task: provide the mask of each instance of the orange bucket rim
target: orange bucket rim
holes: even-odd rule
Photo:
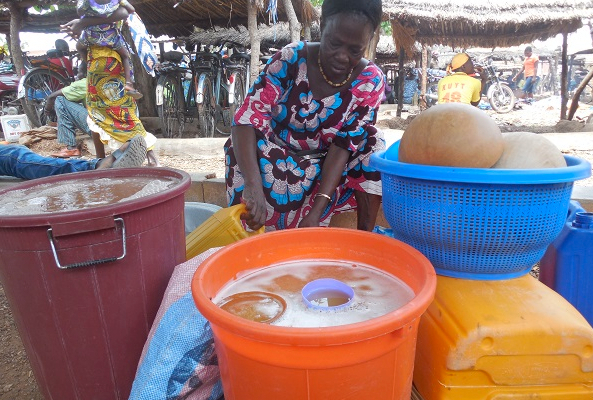
[[[342,228],[323,228],[302,228],[271,232],[244,239],[236,243],[224,247],[204,260],[194,274],[191,284],[192,295],[197,308],[212,325],[240,335],[262,341],[281,343],[294,342],[290,338],[298,337],[299,345],[328,345],[349,343],[382,335],[399,330],[411,324],[422,315],[432,301],[436,290],[436,273],[430,261],[416,249],[398,240],[374,233]],[[421,268],[425,278],[424,284],[411,300],[403,306],[384,315],[365,321],[349,324],[327,327],[287,327],[264,324],[247,320],[224,311],[216,305],[203,293],[203,277],[210,265],[214,264],[238,247],[249,247],[254,241],[269,240],[282,240],[282,236],[310,236],[317,234],[329,234],[359,237],[374,235],[372,239],[381,242],[383,246],[396,246],[418,261],[414,268]],[[335,256],[326,259],[335,260]],[[353,238],[351,243],[358,243]],[[278,238],[269,238],[274,235]],[[298,239],[292,239],[298,243]]]

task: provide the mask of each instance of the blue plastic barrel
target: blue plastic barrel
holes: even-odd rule
[[[560,234],[548,248],[540,263],[540,280],[561,295],[568,301],[593,325],[593,213],[585,212],[578,202],[572,201],[566,224]]]

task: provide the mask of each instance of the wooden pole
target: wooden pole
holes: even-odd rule
[[[300,35],[301,27],[299,22],[291,0],[283,0],[283,4],[289,21],[289,27],[291,42],[298,42],[300,39]]]
[[[248,29],[250,37],[251,46],[250,73],[250,87],[259,74],[260,54],[260,37],[259,32],[257,28],[257,6],[253,0],[248,0]]]
[[[421,94],[420,109],[423,110],[427,108],[427,105],[425,97],[426,94],[427,82],[428,48],[424,44],[422,47],[422,67],[421,90]]]
[[[405,53],[404,48],[400,46],[399,52],[398,69],[399,69],[398,74],[398,85],[397,89],[398,97],[398,104],[396,114],[397,117],[401,117],[401,115],[403,108],[404,83],[405,77],[404,65],[405,57]]]
[[[562,65],[561,74],[561,100],[560,119],[562,120],[566,119],[568,97],[567,90],[568,85],[567,84],[568,62],[567,61],[567,42],[568,34],[563,32],[562,56],[561,61]]]
[[[569,110],[567,119],[571,121],[578,107],[579,98],[584,89],[588,86],[587,85],[593,77],[593,69],[587,75],[580,83],[576,90],[572,99],[571,105]]]

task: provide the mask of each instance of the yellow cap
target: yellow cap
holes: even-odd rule
[[[455,70],[459,68],[465,64],[470,58],[466,53],[458,53],[453,57],[450,65],[452,70]]]

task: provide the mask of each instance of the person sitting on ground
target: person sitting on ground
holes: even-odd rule
[[[25,146],[13,144],[0,145],[0,175],[11,176],[27,180],[69,173],[110,168],[125,168],[140,167],[143,163],[146,156],[146,144],[142,136],[136,136],[124,144],[117,150],[105,158],[89,160],[81,159],[65,159],[46,157],[35,153]]]
[[[523,66],[521,70],[513,77],[512,81],[515,82],[519,76],[524,72],[525,82],[522,89],[523,90],[523,94],[521,98],[533,99],[533,94],[537,80],[537,70],[539,61],[539,57],[533,53],[531,46],[527,46],[524,51],[525,58],[523,62]]]
[[[235,115],[230,139],[225,145],[226,183],[229,206],[245,202],[247,211],[242,217],[249,228],[256,230],[265,224],[268,230],[328,225],[332,215],[356,209],[358,218],[357,227],[362,230],[373,230],[381,199],[380,173],[369,167],[369,155],[386,147],[382,133],[374,127],[384,90],[383,74],[379,67],[362,57],[382,18],[381,0],[324,0],[322,7],[320,43],[298,42],[287,45],[270,59]]]
[[[487,75],[481,67],[475,67],[471,58],[467,53],[458,53],[453,58],[448,67],[451,74],[439,80],[438,85],[438,99],[437,104],[448,103],[459,103],[470,104],[477,107],[481,99],[481,95],[487,80]],[[477,71],[480,75],[481,80],[472,77]]]
[[[93,45],[111,48],[117,52],[121,59],[122,64],[124,68],[126,83],[124,87],[126,93],[135,99],[139,99],[144,96],[134,88],[133,78],[130,63],[130,52],[121,32],[122,21],[114,23],[105,23],[86,27],[82,32],[76,44],[76,48],[83,60],[87,60],[87,50],[89,46]],[[90,17],[109,17],[116,10],[120,7],[124,8],[131,14],[135,12],[134,7],[126,0],[78,0],[77,7],[78,14],[82,19]]]
[[[77,80],[68,86],[51,93],[46,99],[45,110],[46,114],[51,115],[55,114],[57,121],[57,137],[58,143],[67,145],[57,153],[51,155],[53,157],[64,158],[77,157],[81,157],[81,152],[76,141],[75,129],[79,129],[90,136],[92,136],[87,123],[87,110],[84,104],[87,95],[86,62],[81,62],[78,68]]]

